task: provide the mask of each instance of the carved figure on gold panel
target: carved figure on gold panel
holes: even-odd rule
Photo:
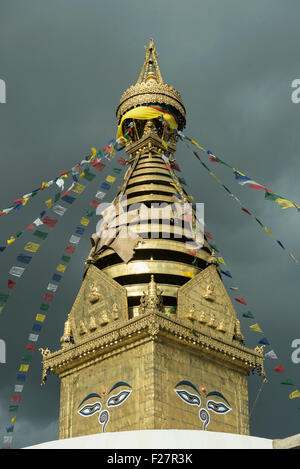
[[[213,301],[215,299],[214,292],[214,287],[213,282],[210,282],[207,286],[204,292],[203,291],[202,297],[206,299],[206,300]]]

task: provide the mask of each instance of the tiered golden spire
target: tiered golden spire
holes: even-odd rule
[[[137,81],[137,84],[144,82],[148,82],[150,80],[154,80],[158,83],[163,83],[162,77],[160,71],[157,61],[158,54],[155,47],[153,38],[151,38],[149,42],[149,47],[145,46],[146,55],[144,63],[141,72]],[[155,69],[155,74],[153,71],[153,64]]]

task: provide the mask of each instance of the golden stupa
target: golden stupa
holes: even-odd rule
[[[166,155],[162,121],[159,117],[148,118],[142,111],[147,106],[165,113],[175,120],[179,131],[185,127],[185,111],[180,94],[172,87],[164,83],[158,66],[156,50],[152,38],[146,50],[146,58],[137,82],[123,93],[117,111],[118,131],[119,135],[130,131],[131,136],[126,145],[126,151],[129,157],[127,172],[111,207],[143,207],[139,212],[139,222],[135,224],[135,212],[130,213],[130,238],[120,236],[126,225],[119,210],[113,211],[108,208],[103,214],[102,227],[92,237],[92,248],[86,262],[83,283],[66,321],[61,341],[61,349],[54,352],[43,350],[43,380],[50,371],[58,375],[61,381],[60,422],[60,439],[108,431],[112,432],[151,429],[187,429],[249,434],[247,375],[255,369],[264,374],[262,348],[251,350],[242,345],[244,340],[236,312],[222,282],[216,256],[205,238],[202,247],[194,254],[187,246],[188,236],[182,225],[177,223],[173,211],[168,219],[148,216],[153,203],[171,205],[176,200],[187,205],[190,200],[174,170],[177,134],[172,132],[168,138]],[[105,228],[113,223],[115,230],[115,237],[104,236]],[[192,225],[195,226],[195,212],[192,210]]]

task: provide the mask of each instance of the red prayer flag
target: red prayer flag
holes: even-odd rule
[[[42,219],[43,224],[52,228],[52,227],[56,227],[55,226],[58,221],[59,220],[46,216]]]
[[[31,225],[27,227],[26,230],[30,229],[34,229],[37,228],[33,225]]]
[[[282,365],[281,364],[277,365],[277,366],[273,368],[273,371],[278,372],[286,372],[286,371]]]
[[[167,168],[165,169],[171,170],[171,167],[169,165],[165,164],[163,165]]]
[[[188,249],[187,254],[193,255],[194,257],[197,256],[197,252],[195,251],[189,250]]]
[[[14,202],[15,206],[16,205],[22,202],[23,200],[23,198],[19,198],[21,199],[16,199]]]
[[[48,293],[47,292],[44,296],[44,300],[50,302],[53,300],[53,295]]]
[[[204,233],[207,238],[212,239],[213,239],[211,233],[210,232],[206,232]]]
[[[236,301],[242,304],[247,305],[246,301],[245,301],[244,297],[238,297],[240,298],[235,298],[235,302]]]
[[[19,394],[14,394],[11,399],[11,402],[17,403],[20,402],[21,398],[21,395]]]
[[[14,280],[10,279],[8,279],[8,288],[11,290],[13,290],[16,284],[16,282]]]
[[[66,253],[72,253],[70,254],[74,253],[75,249],[75,247],[71,246],[67,246],[65,250]]]
[[[124,158],[120,157],[117,161],[119,165],[120,164],[121,166],[125,166],[126,164],[126,160]]]
[[[254,189],[263,190],[268,190],[262,186],[258,185],[251,184],[247,186]]]
[[[246,213],[250,215],[251,215],[253,214],[246,209],[247,208],[242,207],[242,210]]]
[[[196,152],[193,152],[194,154],[198,159],[198,160],[202,161],[201,160],[200,158]]]
[[[92,165],[96,170],[101,171],[106,167],[106,165],[102,163],[98,162],[94,163],[92,163]]]
[[[100,204],[100,202],[94,199],[90,202],[90,206],[97,208]]]
[[[178,165],[174,163],[172,165],[171,163],[171,168],[179,172],[181,172],[181,171]]]
[[[29,351],[33,352],[35,349],[35,344],[27,344],[26,346],[26,350]]]

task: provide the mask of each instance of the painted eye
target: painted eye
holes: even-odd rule
[[[199,397],[184,390],[175,390],[175,391],[180,398],[186,402],[191,405],[196,405],[200,406],[201,402]]]
[[[215,402],[211,400],[207,402],[207,407],[210,411],[211,410],[216,413],[220,413],[224,414],[232,410],[231,409],[231,408],[225,405],[224,403],[220,402]]]
[[[123,403],[130,395],[132,391],[124,390],[125,391],[121,391],[119,394],[111,396],[108,400],[107,403],[107,407],[117,406]]]
[[[92,404],[88,404],[84,406],[80,409],[78,411],[79,414],[85,417],[88,417],[100,411],[102,406],[100,402],[96,402]]]

